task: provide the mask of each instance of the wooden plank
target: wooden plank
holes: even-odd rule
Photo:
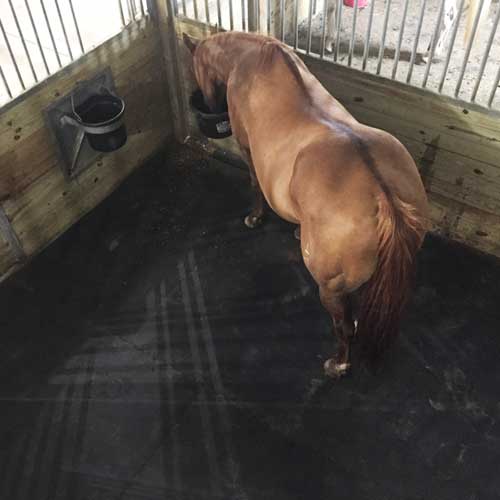
[[[129,136],[126,146],[111,155],[106,155],[92,167],[84,171],[75,182],[68,183],[59,169],[52,169],[18,197],[4,202],[4,207],[20,240],[27,255],[33,255],[46,246],[107,196],[139,165],[164,144],[165,136],[163,130],[146,128]]]
[[[155,19],[159,30],[163,61],[168,83],[168,91],[174,123],[175,134],[178,141],[182,142],[185,138],[187,134],[187,126],[185,117],[186,105],[186,100],[181,83],[179,57],[179,47],[175,36],[173,36],[176,31],[176,24],[171,2],[172,1],[152,0],[155,11]]]
[[[164,146],[173,132],[172,121],[166,87],[165,73],[161,71],[162,60],[158,29],[148,21],[125,35],[119,35],[105,44],[109,44],[107,51],[101,48],[98,56],[94,52],[82,57],[79,62],[80,67],[71,68],[68,75],[65,71],[35,92],[31,92],[27,97],[8,109],[6,114],[14,121],[12,125],[5,122],[6,118],[3,114],[1,124],[11,128],[19,122],[31,132],[23,139],[16,142],[16,148],[11,150],[11,163],[8,167],[2,164],[0,169],[6,178],[18,169],[30,177],[28,183],[16,183],[16,191],[9,191],[1,206],[9,219],[26,255],[31,257],[45,247],[113,191],[129,174],[149,157]],[[127,103],[125,118],[128,134],[127,144],[118,151],[100,156],[92,165],[73,180],[67,180],[62,173],[55,145],[42,127],[41,112],[56,89],[62,93],[70,89],[76,80],[100,70],[111,64],[118,92]],[[19,266],[0,247],[0,280]],[[34,158],[43,166],[35,174],[28,166],[20,164],[20,159]],[[28,148],[28,152],[20,152],[19,148]]]
[[[415,139],[423,132],[429,137],[438,134],[443,137],[443,147],[453,151],[457,151],[466,156],[473,157],[499,165],[498,156],[500,149],[500,113],[481,109],[474,105],[466,103],[454,103],[450,98],[405,85],[361,72],[353,69],[318,61],[312,58],[303,56],[308,66],[329,92],[350,109],[352,103],[389,117],[393,121],[412,124]]]
[[[0,111],[0,201],[21,191],[53,167],[58,161],[57,150],[54,146],[49,131],[45,125],[43,111],[54,99],[71,91],[77,81],[85,79],[107,66],[111,66],[118,93],[125,94],[146,63],[145,58],[150,63],[153,57],[159,61],[158,32],[151,22],[144,20],[140,23],[134,23],[127,29],[58,73],[26,95],[25,99],[20,100]]]

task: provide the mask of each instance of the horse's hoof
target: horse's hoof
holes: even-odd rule
[[[339,378],[346,374],[350,367],[350,363],[336,363],[334,359],[329,359],[325,362],[324,367],[325,375],[334,378]]]
[[[255,228],[261,224],[262,222],[262,217],[260,217],[252,215],[249,215],[245,217],[244,221],[245,225],[249,228]]]
[[[301,237],[301,235],[300,226],[297,226],[294,231],[294,237],[298,240],[300,241]]]

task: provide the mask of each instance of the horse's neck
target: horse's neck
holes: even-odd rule
[[[214,41],[213,45],[208,46],[209,56],[207,60],[208,65],[222,78],[225,84],[232,70],[241,59],[244,54],[250,50],[259,47],[263,42],[257,38],[247,34],[239,33],[228,33]]]

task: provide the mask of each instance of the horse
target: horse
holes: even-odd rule
[[[405,147],[389,133],[361,124],[326,90],[291,49],[274,38],[249,33],[227,32],[217,34],[199,42],[184,34],[184,42],[192,54],[194,75],[210,109],[217,109],[221,95],[226,97],[232,130],[248,166],[254,195],[253,208],[244,221],[249,228],[255,228],[262,222],[268,205],[277,215],[300,228],[300,248],[305,265],[317,284],[321,302],[330,315],[338,342],[337,353],[324,364],[325,374],[338,378],[350,370],[351,343],[356,336],[363,358],[376,365],[397,336],[400,317],[410,292],[417,254],[427,231],[427,199],[424,187],[415,163]]]

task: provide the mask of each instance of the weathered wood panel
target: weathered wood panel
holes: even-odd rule
[[[0,197],[3,209],[9,219],[27,257],[34,255],[47,245],[112,192],[131,172],[164,145],[174,132],[167,91],[168,85],[164,70],[159,31],[151,21],[146,19],[134,25],[77,61],[0,111]],[[71,91],[77,81],[87,79],[107,66],[111,68],[118,93],[127,103],[125,118],[129,138],[125,146],[116,152],[101,156],[74,180],[66,180],[62,172],[57,147],[45,124],[42,112],[53,99]],[[12,257],[4,257],[0,245],[0,279],[12,264]]]
[[[21,191],[57,164],[58,160],[57,149],[53,147],[53,141],[49,131],[45,125],[43,111],[54,99],[71,91],[77,81],[84,80],[107,66],[110,66],[118,91],[126,95],[131,88],[135,88],[139,76],[160,67],[161,62],[158,41],[158,32],[149,21],[144,20],[139,24],[134,24],[121,33],[53,76],[24,96],[0,110],[0,201]],[[130,123],[134,111],[127,108],[127,116]]]
[[[480,250],[500,256],[500,114],[487,111],[473,104],[455,102],[451,99],[351,69],[304,56],[304,61],[327,89],[360,121],[371,126],[386,130],[396,136],[408,149],[414,158],[421,172],[431,203],[431,217],[436,231]],[[182,45],[180,34],[185,32],[196,38],[202,39],[215,31],[195,22],[181,20],[178,24],[178,41]],[[190,59],[186,51],[180,48],[183,82],[186,92],[190,92],[194,84],[190,69]],[[209,147],[218,146],[238,154],[238,147],[233,139],[221,141],[208,141]],[[189,119],[189,135],[199,135],[194,120]]]

